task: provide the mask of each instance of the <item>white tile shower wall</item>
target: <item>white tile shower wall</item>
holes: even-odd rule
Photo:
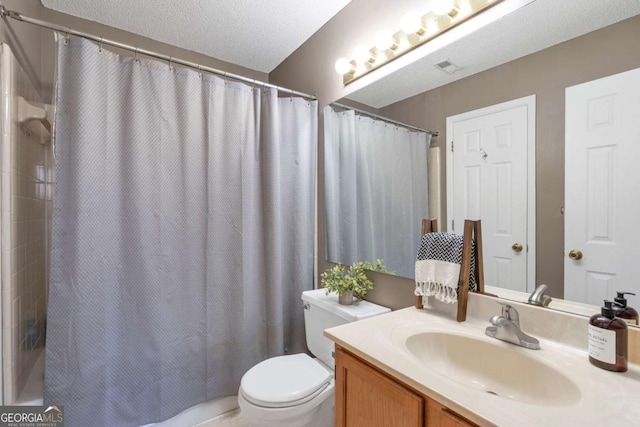
[[[52,168],[49,160],[53,158],[48,135],[32,131],[30,126],[19,123],[17,115],[18,96],[31,103],[42,103],[39,95],[6,44],[2,44],[1,62],[2,86],[2,172],[1,219],[2,243],[1,250],[2,344],[4,403],[10,404],[16,401],[36,361],[39,347],[44,345],[48,280],[46,251],[48,243],[47,232],[50,228],[50,200],[52,180]]]

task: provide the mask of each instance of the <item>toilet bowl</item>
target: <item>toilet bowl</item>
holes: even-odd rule
[[[303,292],[305,328],[308,349],[318,358],[313,358],[304,353],[274,357],[259,363],[247,371],[242,379],[238,395],[238,399],[242,414],[253,427],[330,427],[334,425],[334,367],[333,342],[321,335],[324,329],[388,312],[389,309],[363,300],[351,306],[338,305],[338,297],[335,293],[327,295],[324,289]]]
[[[329,427],[333,425],[334,387],[333,372],[319,361],[304,354],[296,354],[268,359],[251,368],[243,377],[238,397],[239,403],[243,415],[253,426],[268,427],[312,427]]]

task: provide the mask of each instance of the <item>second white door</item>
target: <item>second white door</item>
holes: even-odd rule
[[[526,292],[534,285],[528,286],[528,270],[534,267],[527,262],[532,258],[526,253],[530,247],[528,224],[530,198],[529,157],[529,145],[533,145],[532,129],[535,100],[533,96],[447,118],[450,162],[449,160],[448,199],[449,231],[460,234],[465,219],[482,219],[485,284]]]
[[[638,174],[640,155],[640,69],[637,69],[571,87],[566,89],[565,202],[565,299],[601,306],[604,299],[613,299],[618,291],[631,291],[637,294],[628,298],[630,306],[640,308],[640,287],[635,269],[639,256],[640,227],[637,220],[640,209],[640,180]]]

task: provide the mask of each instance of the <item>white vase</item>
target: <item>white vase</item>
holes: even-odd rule
[[[352,305],[353,303],[353,292],[352,290],[344,293],[340,295],[339,296],[338,300],[339,304],[344,305]]]

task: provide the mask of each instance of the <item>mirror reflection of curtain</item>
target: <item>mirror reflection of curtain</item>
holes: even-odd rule
[[[420,240],[420,225],[422,218],[429,218],[427,169],[430,135],[359,115],[351,110],[336,112],[328,105],[324,111],[325,129],[325,185],[327,260],[347,265],[357,261],[384,259],[386,267],[405,277],[413,277],[416,251]]]

